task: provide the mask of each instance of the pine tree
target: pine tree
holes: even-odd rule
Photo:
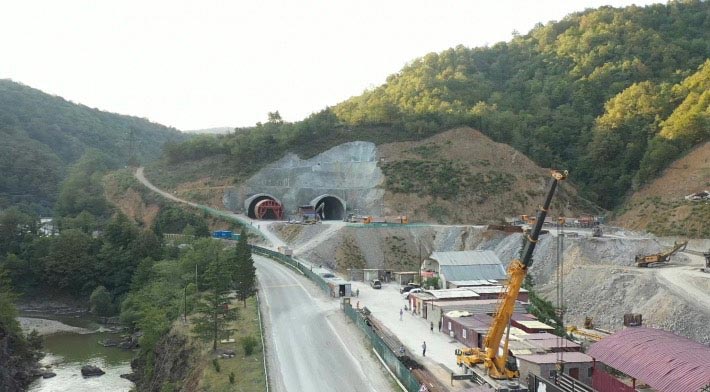
[[[236,255],[236,265],[233,271],[235,287],[238,298],[243,301],[244,307],[246,307],[246,299],[253,295],[255,293],[256,285],[256,269],[252,257],[251,250],[247,242],[247,236],[246,232],[243,228],[235,251]]]
[[[203,296],[197,305],[196,309],[198,314],[195,320],[195,324],[193,330],[199,337],[206,341],[212,341],[213,345],[213,350],[217,350],[217,342],[219,338],[227,337],[229,331],[228,326],[230,321],[236,320],[237,316],[237,310],[229,307],[230,303],[229,294],[231,290],[232,282],[229,265],[226,258],[221,255],[210,263],[205,272],[205,279],[208,289]]]

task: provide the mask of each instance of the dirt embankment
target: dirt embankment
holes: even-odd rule
[[[654,268],[639,268],[635,266],[634,255],[658,253],[668,247],[655,237],[647,234],[608,230],[608,236],[593,239],[588,233],[563,238],[564,299],[567,311],[566,325],[581,325],[586,316],[591,316],[599,327],[614,330],[621,330],[624,313],[642,313],[646,325],[669,330],[703,343],[710,343],[710,309],[702,305],[710,300],[710,293],[705,290],[710,284],[710,275],[697,272],[701,262],[683,253],[673,256],[670,263]],[[331,237],[306,253],[304,257],[310,261],[323,264],[342,273],[349,268],[386,268],[398,271],[417,271],[420,264],[419,247],[421,243],[422,257],[426,257],[433,251],[447,251],[477,249],[493,250],[504,265],[518,256],[523,234],[508,234],[478,226],[440,226],[418,225],[381,227],[361,226],[344,226]],[[542,235],[534,256],[534,262],[529,272],[539,293],[556,304],[557,236],[553,234]],[[296,239],[288,241],[293,248],[308,241],[308,235],[302,232]],[[675,280],[675,274],[683,274],[687,279]],[[701,293],[703,301],[689,293]],[[683,285],[690,285],[698,290],[690,290]]]
[[[451,224],[474,222],[481,223],[503,223],[503,217],[534,213],[546,191],[549,171],[538,166],[523,154],[507,145],[495,142],[478,131],[470,128],[458,128],[420,141],[391,143],[378,146],[380,165],[386,177],[384,202],[386,215],[408,214],[414,221],[420,221]],[[576,215],[584,213],[595,214],[599,208],[577,196],[573,183],[561,187],[552,206],[555,214]]]
[[[615,224],[632,229],[647,230],[657,235],[669,236],[680,235],[692,238],[710,238],[710,205],[710,201],[688,201],[683,198],[691,194],[703,191],[710,190],[710,141],[699,146],[682,158],[670,165],[661,176],[639,190],[620,209],[621,213],[614,220]]]

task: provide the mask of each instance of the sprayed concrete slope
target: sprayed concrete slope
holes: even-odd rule
[[[379,186],[384,178],[377,164],[377,149],[374,143],[357,141],[339,145],[305,161],[292,153],[262,169],[240,186],[226,189],[223,199],[226,208],[235,211],[249,208],[245,204],[251,197],[261,194],[272,196],[283,204],[287,215],[293,214],[299,206],[310,204],[315,199],[323,195],[329,195],[346,201],[348,210],[373,214],[381,203],[384,192]]]

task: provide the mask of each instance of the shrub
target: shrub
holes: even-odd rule
[[[235,376],[234,372],[230,372],[229,377],[229,382],[230,384],[234,384],[235,382]]]
[[[240,339],[241,344],[246,356],[252,355],[254,351],[254,350],[258,343],[257,339],[252,336],[247,336]]]
[[[215,371],[219,373],[221,371],[221,367],[218,361],[218,359],[214,358],[216,359],[213,359],[212,363],[215,370]]]
[[[103,286],[98,286],[93,291],[90,296],[90,300],[91,312],[100,316],[110,316],[113,312],[112,299],[110,294],[107,289]]]

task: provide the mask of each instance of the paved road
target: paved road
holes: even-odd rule
[[[341,392],[381,392],[392,391],[392,383],[372,352],[365,347],[361,333],[348,323],[337,302],[327,297],[309,281],[292,270],[276,262],[254,254],[260,290],[264,303],[264,315],[267,339],[267,355],[269,363],[269,379],[275,391],[284,392],[336,391]],[[242,215],[230,214],[262,233],[274,248],[284,243],[274,234],[269,231],[266,222],[252,220]],[[179,198],[154,186],[145,178],[142,167],[135,172],[135,177],[148,188],[172,200],[196,207],[200,205]]]
[[[268,348],[270,367],[270,378],[276,391],[300,392],[305,391],[340,391],[344,392],[391,391],[391,385],[371,354],[362,348],[362,338],[357,335],[352,326],[342,322],[343,317],[336,302],[311,292],[316,287],[306,287],[311,284],[303,278],[298,277],[293,270],[255,254],[254,258],[265,309],[266,330],[270,343]]]

